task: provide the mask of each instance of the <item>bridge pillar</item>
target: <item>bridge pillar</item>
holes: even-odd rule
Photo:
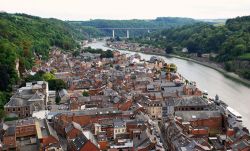
[[[129,37],[129,30],[127,30],[127,40]]]
[[[115,30],[113,28],[112,33],[112,37],[115,38]]]

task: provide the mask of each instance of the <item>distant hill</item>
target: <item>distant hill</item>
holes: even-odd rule
[[[159,18],[148,20],[141,20],[137,19],[129,20],[107,20],[99,19],[87,21],[69,21],[70,23],[78,26],[85,27],[106,28],[159,28],[159,30],[172,28],[175,27],[180,27],[180,26],[193,24],[199,22],[195,20],[190,18],[167,17],[157,17]],[[139,36],[140,36],[146,33],[148,33],[144,30],[134,30],[130,31],[130,37]],[[99,30],[99,34],[103,35],[104,36],[111,36],[113,32],[109,29],[101,29],[101,30],[97,29],[97,31]],[[126,30],[116,30],[116,35],[119,36],[125,37],[126,35]],[[154,31],[156,30],[152,30],[150,31]]]
[[[250,79],[250,16],[245,16],[226,20],[225,25],[217,26],[213,24],[205,22],[198,23],[191,25],[186,25],[179,28],[163,30],[157,33],[151,34],[151,40],[141,39],[136,40],[143,43],[147,43],[165,48],[169,48],[170,47],[175,48],[178,53],[183,47],[187,47],[190,53],[196,53],[200,54],[213,52],[219,55],[213,60],[215,61],[223,63],[228,71],[233,71],[245,78]]]
[[[213,24],[213,25],[218,26],[225,25],[227,19],[197,19],[200,21]]]

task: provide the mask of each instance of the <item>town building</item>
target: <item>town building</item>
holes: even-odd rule
[[[26,83],[26,86],[24,87],[19,88],[15,94],[11,97],[9,102],[4,105],[4,110],[6,114],[12,117],[18,117],[22,118],[29,117],[33,114],[32,113],[37,111],[44,110],[46,107],[48,100],[49,93],[48,92],[48,83],[44,81],[37,81],[37,82],[30,83],[32,82]]]

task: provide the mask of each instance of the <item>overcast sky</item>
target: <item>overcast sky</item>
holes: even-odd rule
[[[158,17],[165,17],[169,16],[176,17],[189,17],[199,19],[231,18],[238,16],[250,15],[250,0],[0,0],[0,11],[4,11],[10,13],[24,13],[48,18],[52,17],[64,20],[78,20],[101,19],[152,19]]]

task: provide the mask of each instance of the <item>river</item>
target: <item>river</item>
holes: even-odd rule
[[[168,63],[172,63],[176,64],[178,68],[178,72],[183,76],[190,81],[195,81],[198,86],[201,90],[205,90],[208,91],[209,96],[214,97],[217,93],[220,99],[222,100],[241,114],[243,118],[243,124],[250,129],[250,88],[226,77],[224,75],[217,71],[208,67],[195,63],[191,61],[184,60],[177,58],[169,58],[160,56]],[[93,48],[100,48],[104,50],[111,49],[104,46],[105,42],[98,42],[87,44]],[[150,59],[151,55],[139,53],[143,59]],[[135,52],[125,51],[124,49],[119,51],[130,54],[135,54]]]

